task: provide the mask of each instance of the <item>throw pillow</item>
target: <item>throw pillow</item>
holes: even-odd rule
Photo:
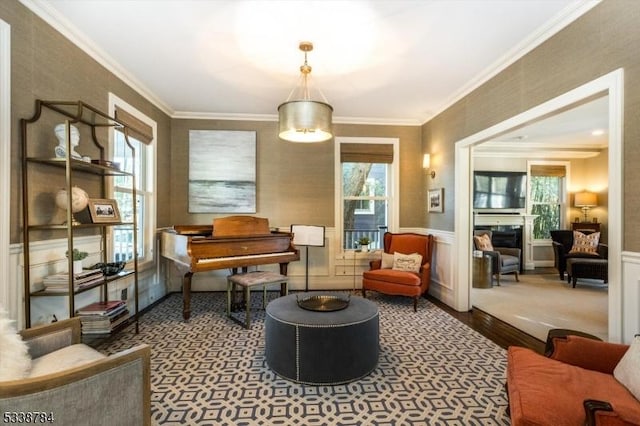
[[[383,251],[382,256],[381,269],[392,269],[393,267],[394,259],[394,255],[389,253],[384,253]]]
[[[408,271],[418,273],[420,270],[422,260],[422,256],[418,253],[408,254],[410,255],[395,252],[393,256],[394,256],[393,268],[391,268],[395,270]]]
[[[614,370],[614,377],[621,383],[638,399],[640,399],[640,335],[636,335],[631,345]]]
[[[573,245],[569,253],[570,254],[577,254],[598,255],[597,249],[599,241],[600,233],[598,232],[586,235],[578,231],[573,231],[574,237]]]
[[[483,234],[478,236],[474,236],[474,240],[477,248],[478,250],[487,251],[493,251],[494,249],[492,245],[491,239],[488,234]]]
[[[13,325],[13,320],[9,319],[7,314],[0,306],[0,381],[6,381],[20,379],[27,376],[31,367],[31,359],[28,352],[27,344],[23,341]]]

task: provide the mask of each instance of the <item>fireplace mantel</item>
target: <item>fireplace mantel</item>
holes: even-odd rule
[[[533,221],[539,215],[513,214],[508,214],[493,213],[489,214],[474,214],[474,226],[522,226],[523,261],[523,268],[526,270],[533,270],[535,266],[533,258]]]

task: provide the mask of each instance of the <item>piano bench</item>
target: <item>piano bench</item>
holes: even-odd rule
[[[239,286],[243,287],[245,304],[246,305],[245,320],[244,324],[246,329],[250,329],[250,287],[263,285],[263,310],[266,306],[266,285],[280,283],[281,285],[281,296],[287,295],[288,291],[287,285],[288,281],[288,277],[274,272],[264,271],[253,271],[251,272],[241,273],[227,276],[227,316],[232,319],[236,320],[231,313],[231,308],[232,292],[235,292],[235,286]]]

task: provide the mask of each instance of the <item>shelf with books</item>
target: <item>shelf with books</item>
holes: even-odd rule
[[[133,286],[130,304],[125,321],[131,317],[137,324],[138,312],[138,250],[136,229],[138,225],[136,174],[129,166],[121,168],[122,160],[118,158],[108,158],[111,132],[123,135],[125,144],[119,155],[135,158],[135,149],[128,137],[134,130],[129,123],[110,116],[81,101],[54,101],[36,100],[34,115],[20,120],[22,151],[22,198],[25,318],[26,328],[43,316],[43,307],[49,303],[44,297],[59,297],[51,302],[56,310],[58,318],[76,316],[76,304],[96,300],[103,303],[109,299],[110,285],[121,286],[114,281],[128,279],[124,284]],[[115,256],[110,251],[115,226],[134,230],[128,260],[131,270],[107,276],[100,270],[86,270],[75,276],[64,271],[73,271],[73,257],[65,259],[66,267],[61,263],[62,258],[52,254],[42,258],[38,253],[40,246],[65,244],[66,253],[71,253],[87,240],[91,241],[89,250],[96,261],[106,264]],[[116,179],[124,178],[131,182],[125,201],[133,206],[121,220],[117,203],[111,190]],[[75,151],[82,141],[88,139],[90,143],[82,144],[82,155]],[[50,132],[55,133],[58,145],[51,144]],[[75,182],[82,182],[83,189],[75,186]],[[34,304],[32,313],[32,297],[39,297]],[[104,204],[111,208],[104,211]]]
[[[81,318],[82,335],[96,335],[109,334],[118,328],[129,320],[130,316],[126,301],[122,300],[113,300],[106,302],[99,302],[93,303],[77,310],[76,314]]]

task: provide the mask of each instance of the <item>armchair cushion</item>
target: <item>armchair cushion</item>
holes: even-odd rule
[[[640,424],[640,402],[610,374],[589,370],[546,357],[526,348],[510,347],[508,351],[508,364],[507,377],[511,418],[513,425],[580,425],[585,423],[585,413],[582,401],[589,400],[610,401],[617,416],[630,424]]]
[[[391,286],[397,285],[404,286],[420,287],[421,283],[421,277],[416,273],[410,273],[410,272],[392,269],[377,269],[379,270],[367,271],[367,277],[375,280],[381,283],[387,283]]]
[[[422,256],[417,253],[409,254],[409,255],[396,252],[395,251],[394,255],[394,260],[392,269],[396,270],[414,272],[419,273],[422,261]]]
[[[491,238],[489,234],[483,233],[484,234],[473,236],[477,250],[488,251],[493,251],[494,249],[492,243]]]
[[[582,233],[578,231],[573,231],[574,237],[572,247],[568,254],[587,254],[589,255],[598,256],[598,248],[600,233],[596,232],[588,235]]]
[[[579,367],[612,375],[615,368],[628,349],[628,345],[605,342],[586,337],[570,334],[563,337],[553,338],[553,351],[549,356],[550,358]]]
[[[106,356],[92,348],[84,344],[75,344],[47,354],[33,360],[31,371],[29,377],[34,377],[58,372],[90,363],[97,360],[105,358]]]
[[[636,336],[633,342],[625,354],[615,368],[613,372],[615,378],[627,388],[636,398],[640,400],[640,336]]]
[[[391,269],[393,268],[394,260],[394,254],[387,253],[383,252],[382,255],[380,268],[387,269]]]
[[[0,381],[14,380],[23,378],[27,376],[31,367],[31,359],[28,352],[28,346],[22,339],[13,325],[13,320],[9,319],[5,311],[0,308]]]

